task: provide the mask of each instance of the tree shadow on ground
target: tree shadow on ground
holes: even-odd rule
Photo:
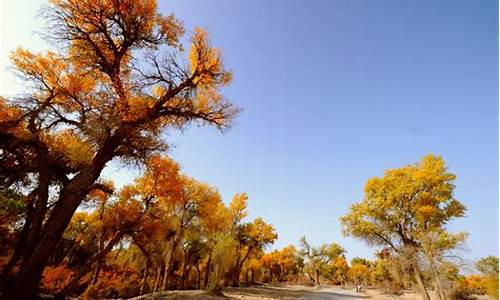
[[[359,294],[361,295],[353,295],[330,290],[318,290],[303,288],[288,288],[265,286],[250,286],[252,287],[238,288],[228,288],[224,290],[224,294],[230,299],[239,299],[247,297],[250,299],[266,298],[271,299],[312,299],[316,300],[353,299],[363,299],[370,298],[370,296]]]

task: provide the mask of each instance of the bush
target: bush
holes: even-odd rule
[[[490,276],[483,278],[483,280],[481,283],[481,287],[484,288],[485,292],[489,295],[495,299],[499,299],[499,280],[498,276]]]
[[[45,268],[42,275],[42,279],[40,285],[42,292],[50,294],[55,294],[59,292],[70,283],[71,280],[74,273],[74,271],[69,268],[64,264],[56,266],[49,266]]]
[[[464,276],[460,276],[453,285],[449,294],[450,299],[461,300],[475,299],[474,295],[485,295],[485,290],[482,285],[484,280],[481,276],[475,275],[471,275],[466,277]]]
[[[114,298],[122,297],[123,298],[130,298],[138,295],[140,288],[140,279],[137,273],[127,270],[123,271],[102,271],[97,283],[88,287],[82,295],[82,299],[91,299]]]

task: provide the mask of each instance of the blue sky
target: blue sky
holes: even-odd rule
[[[469,231],[467,259],[498,253],[498,5],[496,1],[359,1],[345,0],[283,1],[178,0],[160,2],[161,12],[173,12],[191,29],[199,25],[211,33],[214,45],[222,49],[227,67],[234,72],[234,83],[223,93],[243,110],[231,129],[223,134],[212,128],[192,127],[181,133],[169,132],[167,136],[172,145],[170,155],[181,163],[185,173],[217,186],[227,202],[236,191],[249,193],[250,217],[262,216],[276,227],[279,237],[276,248],[295,242],[304,234],[313,244],[336,242],[345,246],[349,256],[372,256],[373,250],[362,242],[341,236],[339,217],[346,213],[350,204],[362,199],[364,184],[368,178],[382,174],[384,170],[415,162],[428,153],[443,155],[451,171],[457,174],[456,195],[468,208],[467,217],[450,225],[451,230]],[[24,0],[2,5],[2,57],[19,44],[39,50],[47,46],[31,34],[43,22],[32,19],[37,3]],[[105,173],[123,183],[135,173],[123,168],[111,168]],[[15,91],[10,79],[4,75],[3,91]]]

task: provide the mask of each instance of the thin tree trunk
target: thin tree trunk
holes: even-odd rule
[[[5,282],[9,276],[12,269],[21,258],[24,250],[26,248],[27,240],[30,228],[34,215],[33,198],[38,189],[36,189],[28,195],[27,204],[27,209],[25,221],[23,227],[17,240],[13,255],[10,258],[6,266],[4,267],[0,276],[0,281]]]
[[[142,294],[146,292],[146,285],[149,272],[149,263],[145,266],[143,277],[140,289],[140,291],[139,295],[144,295]]]
[[[165,264],[163,281],[162,286],[162,291],[165,291],[167,287],[167,284],[170,280],[171,275],[172,271],[171,268],[174,257],[174,254],[179,242],[180,242],[180,238],[178,238],[174,237],[173,239],[172,246],[170,250],[167,254],[165,260]]]
[[[422,278],[421,275],[420,271],[418,267],[415,262],[413,273],[414,272],[415,279],[417,283],[417,285],[422,295],[422,299],[425,300],[430,300],[430,297],[428,293]]]
[[[205,273],[205,279],[204,286],[206,290],[208,287],[210,274],[211,272],[211,266],[212,254],[210,251],[209,257],[206,268]]]
[[[157,287],[158,287],[159,279],[161,272],[161,267],[160,265],[157,269],[157,274],[154,287],[153,292],[153,294],[156,293]]]
[[[86,264],[79,269],[77,274],[73,277],[68,285],[61,291],[57,295],[58,298],[63,299],[79,282],[81,278],[86,274],[90,272],[95,262],[96,264],[96,268],[92,282],[92,284],[97,283],[98,277],[102,266],[102,262],[104,258],[112,249],[125,234],[126,233],[117,233],[108,243],[104,248],[95,255],[88,259]]]
[[[239,269],[240,253],[240,245],[238,244],[236,248],[236,252],[235,255],[236,259],[235,266],[232,273],[232,284],[233,286],[237,286],[237,281],[239,280],[235,277],[239,276],[239,272],[238,267]]]
[[[447,300],[447,298],[446,293],[445,293],[438,276],[436,276],[435,279],[436,286],[440,300]]]
[[[185,288],[185,284],[186,278],[188,274],[189,270],[188,265],[189,265],[190,255],[187,254],[185,250],[184,251],[184,260],[182,268],[181,279],[181,289],[183,289]]]
[[[96,264],[96,268],[93,276],[92,283],[90,284],[95,285],[97,283],[99,275],[101,270],[102,264],[102,256],[99,256]]]
[[[183,234],[184,224],[184,217],[186,208],[186,204],[183,205],[181,216],[181,221],[179,225],[179,231],[177,235],[173,237],[172,246],[165,259],[165,269],[162,287],[162,291],[165,291],[167,283],[170,279],[171,275],[171,267],[175,251],[181,239]]]
[[[164,273],[162,283],[162,291],[165,291],[166,289],[167,280],[168,274],[170,268],[169,268],[171,260],[171,254],[173,250],[169,250],[169,251],[166,257],[165,256],[164,269]]]
[[[201,288],[201,271],[198,263],[196,263],[197,277],[197,281],[196,288],[199,289]]]
[[[437,293],[440,299],[441,300],[447,300],[447,296],[446,295],[439,279],[439,273],[436,267],[433,257],[429,257],[430,265],[431,269],[433,273],[434,279],[436,285]]]
[[[34,213],[29,230],[25,247],[22,256],[23,261],[30,259],[37,244],[40,240],[41,236],[44,219],[46,218],[47,210],[48,193],[50,181],[48,170],[46,164],[45,164],[43,169],[40,170],[39,175],[39,185],[37,189],[37,194],[36,198],[34,202]]]
[[[249,256],[253,248],[252,247],[248,247],[247,253],[245,255],[241,260],[239,257],[239,250],[236,264],[237,268],[236,268],[233,280],[233,285],[235,286],[239,286],[240,284],[240,274],[244,263]]]

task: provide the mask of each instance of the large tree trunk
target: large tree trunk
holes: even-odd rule
[[[95,157],[90,167],[80,172],[63,188],[52,212],[44,225],[40,236],[33,245],[29,245],[32,255],[24,256],[20,269],[15,279],[15,283],[12,287],[6,294],[8,299],[35,299],[38,289],[38,285],[43,271],[69,223],[75,211],[88,193],[100,174],[106,163],[113,157],[113,153],[120,140],[117,136],[107,140]]]

